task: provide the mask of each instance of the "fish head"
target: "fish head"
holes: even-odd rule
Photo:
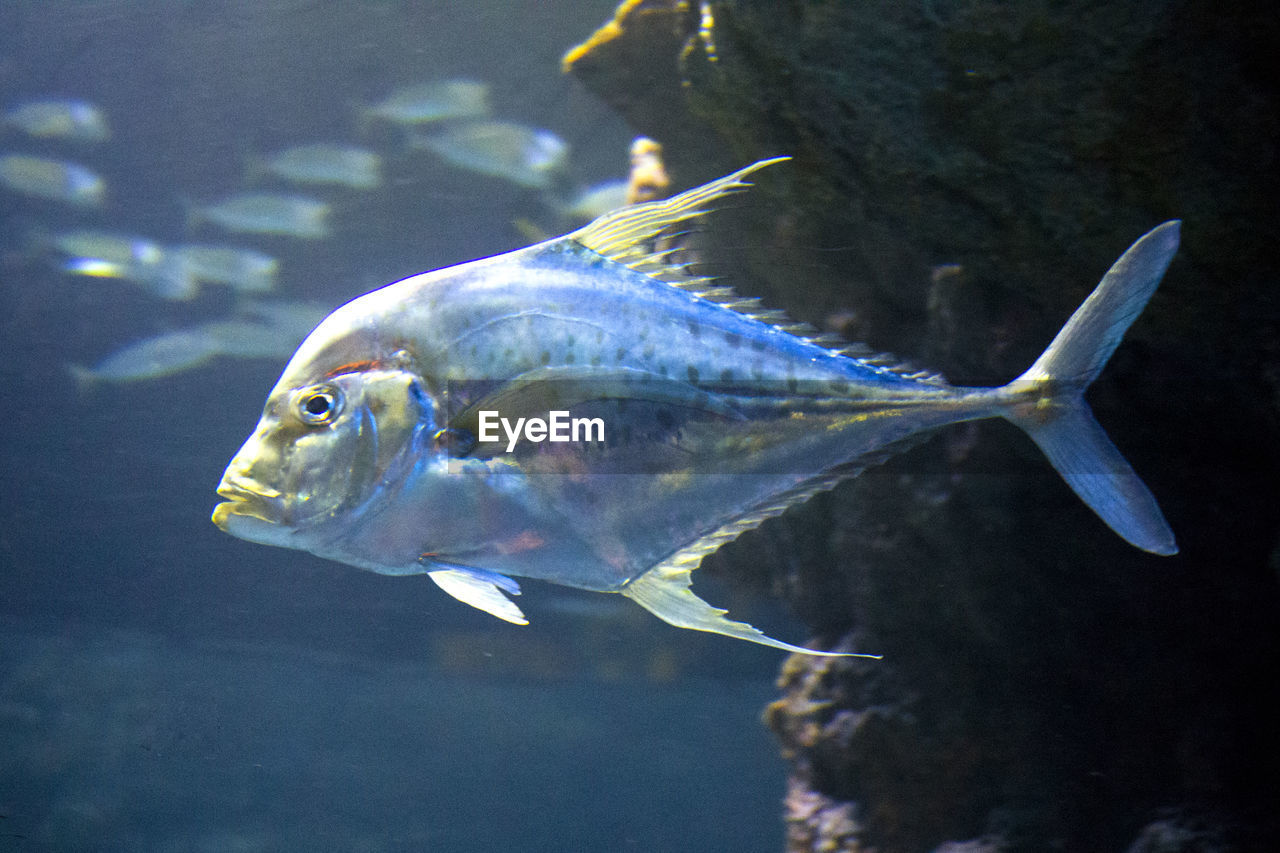
[[[394,358],[353,366],[345,372],[322,374],[294,382],[289,369],[270,395],[256,429],[230,461],[216,492],[226,500],[215,507],[211,520],[224,531],[248,541],[312,551],[343,535],[348,526],[413,469],[424,443],[434,435],[434,405],[417,374]]]

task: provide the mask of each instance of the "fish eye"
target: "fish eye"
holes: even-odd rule
[[[330,386],[322,386],[305,390],[298,395],[295,406],[299,418],[308,425],[324,425],[332,422],[340,412],[342,400],[339,390]]]

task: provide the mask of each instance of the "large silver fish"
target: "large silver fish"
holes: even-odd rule
[[[1177,546],[1154,498],[1095,422],[1082,397],[1156,287],[1179,244],[1179,223],[1167,222],[1144,236],[1120,258],[1039,359],[1017,380],[998,388],[967,388],[851,356],[691,273],[652,246],[657,237],[701,214],[707,203],[748,185],[742,179],[771,159],[672,198],[618,210],[569,235],[514,252],[408,278],[356,299],[333,313],[302,343],[269,396],[258,427],[231,461],[219,486],[213,523],[241,539],[302,550],[383,574],[426,574],[453,597],[521,625],[526,619],[507,594],[519,593],[513,575],[628,596],[667,622],[799,652],[817,653],[775,639],[709,605],[690,590],[691,574],[704,556],[746,530],[875,463],[913,437],[954,422],[1002,416],[1027,431],[1074,490],[1117,533],[1142,550],[1171,555]]]

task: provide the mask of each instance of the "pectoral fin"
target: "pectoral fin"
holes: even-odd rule
[[[503,592],[519,595],[520,590],[516,582],[502,575],[459,566],[428,571],[428,576],[444,591],[458,600],[508,622],[524,625],[529,623],[521,611]]]

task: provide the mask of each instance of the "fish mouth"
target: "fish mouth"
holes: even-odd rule
[[[275,490],[262,487],[231,476],[225,476],[215,492],[228,500],[215,506],[212,516],[213,523],[226,532],[236,535],[242,535],[241,531],[248,525],[256,527],[261,523],[276,525],[282,520],[281,494]]]

